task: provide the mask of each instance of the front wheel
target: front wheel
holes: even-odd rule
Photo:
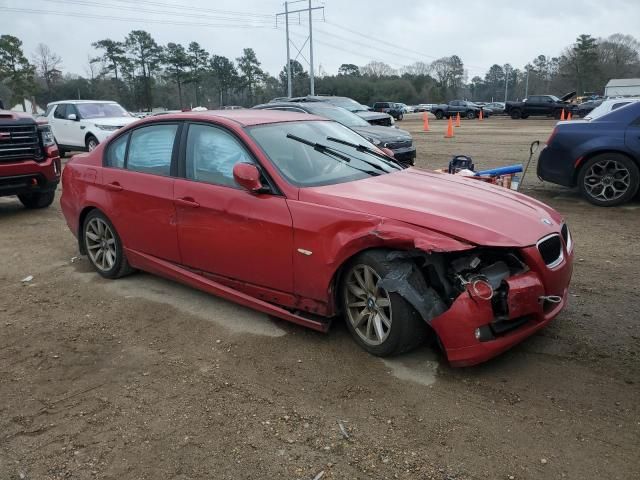
[[[121,240],[110,220],[102,213],[98,210],[92,210],[87,216],[84,222],[83,229],[83,234],[84,246],[90,261],[95,270],[103,277],[113,279],[119,278],[133,272],[126,258]]]
[[[434,115],[435,115],[436,119],[440,120],[442,119],[444,115],[442,111],[438,110],[439,111],[436,111]]]
[[[518,119],[522,118],[522,113],[520,110],[516,109],[515,109],[511,111],[510,115],[512,119]]]
[[[89,152],[93,151],[99,144],[99,140],[98,142],[97,138],[92,135],[90,135],[86,140],[86,147]]]
[[[466,118],[469,119],[474,119],[476,116],[475,111],[468,111],[466,114]]]
[[[46,192],[42,192],[27,194],[18,195],[19,200],[23,204],[25,208],[30,209],[40,209],[49,207],[53,203],[55,196],[55,191],[48,191]]]
[[[640,186],[640,172],[637,165],[629,158],[624,155],[616,153],[605,153],[589,159],[581,169],[578,180],[578,184],[582,194],[589,202],[595,205],[606,207],[620,205],[632,199],[638,191]]]
[[[358,255],[346,270],[342,282],[342,305],[347,327],[355,340],[365,351],[377,356],[390,356],[411,350],[424,341],[429,335],[429,330],[416,310],[400,294],[388,292],[379,286],[380,280],[392,271],[386,259],[387,252],[379,250],[371,250]]]

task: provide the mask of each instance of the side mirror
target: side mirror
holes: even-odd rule
[[[233,176],[236,183],[252,193],[259,193],[263,190],[263,186],[260,180],[260,173],[258,169],[254,164],[248,163],[237,163],[233,169]]]
[[[68,120],[76,121],[77,119],[77,118],[76,114],[70,114],[66,116]]]

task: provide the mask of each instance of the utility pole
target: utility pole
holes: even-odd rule
[[[529,74],[530,70],[531,69],[527,68],[527,73],[525,87],[525,97],[523,98],[527,98],[528,96],[528,92],[529,78]]]
[[[311,0],[309,0],[308,3],[309,28],[309,41],[310,63],[310,95],[315,95],[314,73],[313,50],[312,22],[312,9]]]
[[[313,56],[313,49],[312,12],[315,10],[323,10],[324,14],[324,7],[312,7],[311,0],[295,0],[285,2],[285,11],[276,14],[276,28],[277,22],[279,16],[285,16],[286,35],[287,67],[287,94],[290,98],[293,94],[292,89],[292,81],[290,45],[294,46],[298,52],[294,61],[300,56],[307,61],[302,52],[302,50],[308,41],[309,45],[309,60],[308,62],[310,70],[310,94],[315,95],[315,84]],[[300,49],[290,38],[289,29],[289,14],[308,12],[309,26],[309,35]],[[293,10],[289,10],[289,4],[304,2],[308,1],[308,8]]]
[[[286,41],[287,63],[287,95],[289,98],[292,97],[292,86],[291,63],[290,52],[289,29],[288,2],[285,2],[285,14],[286,36]]]
[[[504,69],[506,70],[505,87],[505,97],[504,101],[506,104],[507,100],[508,90],[509,72],[509,69]]]

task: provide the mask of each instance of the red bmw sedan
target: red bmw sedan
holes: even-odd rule
[[[321,331],[327,331],[333,318],[343,317],[356,342],[371,354],[382,356],[405,352],[430,339],[438,341],[453,366],[473,365],[501,353],[548,324],[564,308],[572,270],[573,242],[567,225],[555,210],[527,196],[473,180],[402,166],[351,130],[335,122],[310,115],[268,110],[239,110],[173,114],[141,120],[120,130],[90,153],[77,155],[67,164],[63,174],[62,210],[81,250],[101,276],[114,279],[141,270],[164,276],[266,313]]]

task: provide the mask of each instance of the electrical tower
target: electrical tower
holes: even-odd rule
[[[276,28],[277,26],[278,17],[285,16],[286,37],[287,71],[287,96],[292,98],[292,85],[291,64],[290,45],[293,45],[298,52],[294,61],[300,56],[309,64],[310,74],[310,94],[315,96],[313,45],[312,14],[314,10],[322,10],[324,20],[324,7],[312,7],[312,0],[295,0],[284,2],[285,10],[286,11],[276,14]],[[307,38],[300,48],[290,39],[289,30],[289,14],[297,14],[300,20],[300,14],[304,12],[308,12],[309,34]],[[308,2],[308,7],[303,9],[289,10],[289,5],[301,2]],[[302,51],[307,43],[309,43],[309,60],[306,59],[302,53]]]

